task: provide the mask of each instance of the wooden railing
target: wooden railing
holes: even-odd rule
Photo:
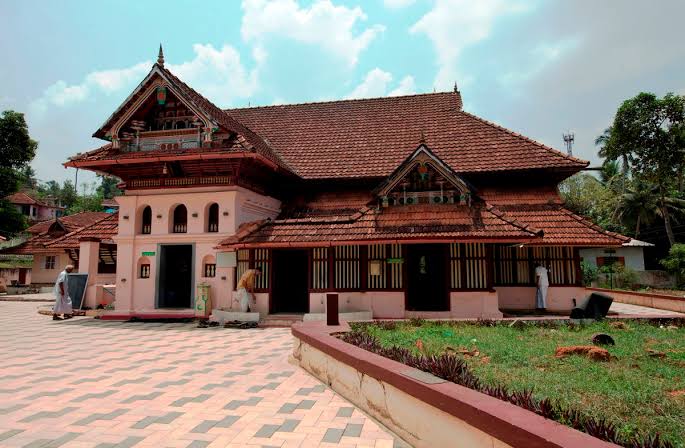
[[[206,176],[204,177],[165,178],[149,179],[137,179],[126,181],[126,187],[130,189],[160,188],[161,187],[185,187],[194,186],[217,185],[235,185],[235,176]]]

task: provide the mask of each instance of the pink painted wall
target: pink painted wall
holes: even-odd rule
[[[67,264],[74,264],[66,252],[56,252],[51,254],[40,254],[34,255],[32,268],[31,279],[32,284],[54,284],[59,274]],[[53,269],[45,269],[45,256],[53,255],[56,257],[55,268]]]
[[[573,299],[576,299],[578,307],[584,305],[588,293],[585,287],[573,286],[553,286],[549,287],[547,301],[547,309],[551,311],[570,311],[573,307]],[[499,308],[504,309],[535,309],[535,295],[536,289],[533,287],[496,287],[498,294]]]
[[[502,313],[498,310],[497,292],[450,292],[450,302],[451,310],[447,312],[422,312],[406,311],[404,292],[400,291],[390,292],[368,291],[366,292],[339,292],[339,308],[340,312],[353,311],[373,311],[373,318],[402,318],[413,317],[436,318],[502,318]],[[325,301],[326,293],[310,293],[310,313],[325,313]]]
[[[0,271],[0,278],[4,281],[6,285],[11,285],[13,280],[19,282],[20,274],[20,268],[2,268]],[[31,276],[32,268],[21,268],[26,270],[26,279],[25,284],[31,284]]]
[[[156,308],[156,279],[159,260],[159,244],[194,244],[194,284],[205,283],[210,284],[210,296],[213,308],[227,308],[231,306],[234,285],[233,268],[217,268],[215,277],[205,279],[203,261],[208,258],[216,258],[216,244],[234,234],[240,224],[260,219],[275,218],[280,210],[280,204],[278,200],[255,193],[240,187],[205,187],[201,188],[128,191],[126,195],[115,198],[119,204],[119,232],[115,240],[118,246],[115,309],[119,312],[154,312]],[[173,218],[173,208],[179,204],[186,205],[188,213],[188,233],[171,233],[170,229]],[[209,233],[206,229],[209,204],[219,203],[219,232]],[[149,205],[152,209],[152,229],[149,235],[141,234],[142,210]],[[139,278],[139,264],[144,252],[154,252],[156,256],[148,256],[150,267],[150,278]]]

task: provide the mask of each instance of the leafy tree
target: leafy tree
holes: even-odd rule
[[[624,231],[620,223],[612,217],[615,205],[615,193],[609,188],[592,175],[585,173],[579,173],[563,181],[559,186],[560,193],[565,202],[565,207],[582,216],[586,217],[601,226],[609,230],[620,232]]]
[[[3,199],[18,190],[18,183],[21,178],[20,173],[34,157],[38,143],[30,138],[28,128],[23,114],[9,110],[3,112],[0,118],[0,221],[2,225],[1,230],[6,233],[21,231],[25,227],[25,223],[16,219],[16,213],[12,213],[13,207]]]
[[[103,196],[97,193],[95,194],[85,195],[81,195],[77,197],[76,201],[67,209],[67,214],[73,214],[86,211],[102,211],[102,206]]]
[[[665,259],[661,260],[661,264],[672,274],[676,275],[679,284],[682,284],[685,279],[685,244],[673,244],[669,251],[669,255]]]
[[[35,172],[31,166],[27,164],[18,170],[20,186],[21,189],[32,190],[36,190],[38,186],[38,181],[37,181]]]
[[[100,186],[97,187],[97,193],[101,195],[105,199],[110,199],[121,194],[121,190],[118,189],[117,185],[120,181],[118,178],[109,176],[98,175],[101,181]]]
[[[625,165],[630,167],[631,176],[639,181],[655,186],[657,193],[657,203],[671,247],[676,241],[672,227],[671,208],[667,199],[674,196],[678,188],[682,189],[682,173],[685,166],[685,97],[669,94],[662,98],[650,93],[641,93],[635,97],[626,101],[619,107],[611,127],[596,140],[603,145],[600,154],[611,160],[623,160]]]

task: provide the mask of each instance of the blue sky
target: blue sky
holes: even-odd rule
[[[39,152],[33,164],[41,180],[73,178],[74,172],[60,166],[69,155],[95,148],[103,142],[89,137],[149,71],[162,41],[168,68],[221,107],[230,107],[405,94],[449,90],[457,82],[464,98],[465,109],[556,148],[563,148],[562,133],[570,129],[576,133],[575,155],[597,162],[594,139],[608,125],[621,101],[642,91],[685,93],[685,33],[679,20],[685,15],[685,1],[663,0],[654,3],[634,0],[575,1],[531,0],[379,0],[358,2],[338,0],[124,1],[0,1],[0,55],[0,110],[13,109],[26,113],[32,136],[39,141]],[[92,181],[93,176],[81,175],[78,183]]]

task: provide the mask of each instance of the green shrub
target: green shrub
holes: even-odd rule
[[[677,277],[678,284],[682,286],[685,279],[685,244],[677,243],[672,246],[669,251],[669,255],[664,259],[660,261],[660,262],[668,272],[673,274]]]
[[[584,286],[590,286],[592,282],[598,280],[598,269],[596,266],[585,261],[581,262],[582,279]]]

